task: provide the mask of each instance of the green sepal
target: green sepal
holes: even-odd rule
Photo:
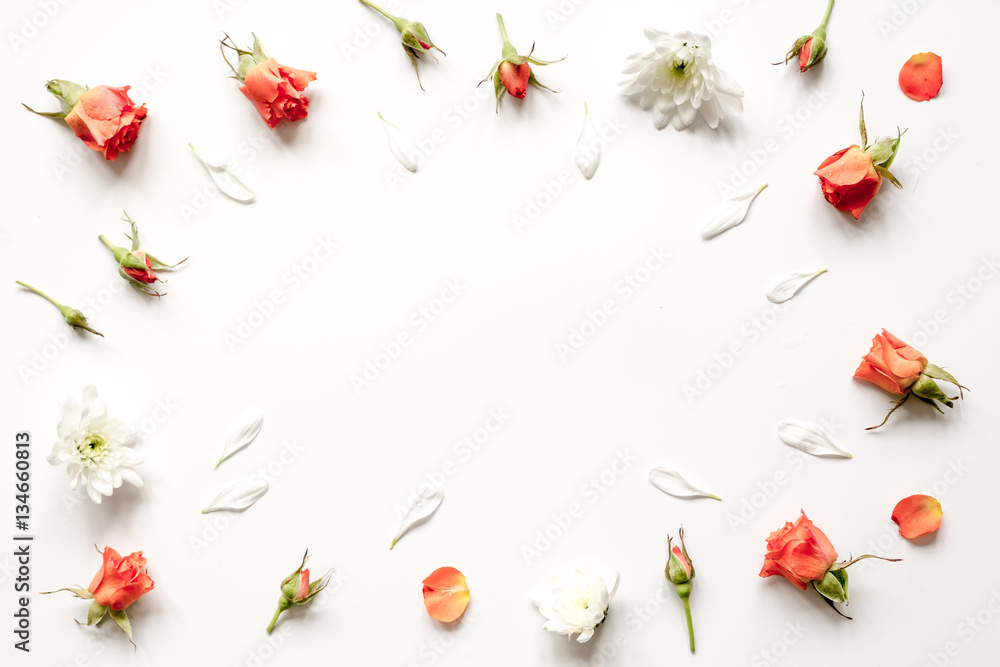
[[[804,35],[796,40],[791,48],[787,53],[783,62],[772,63],[772,65],[781,65],[786,64],[793,58],[797,57],[806,43],[813,35]]]
[[[103,337],[103,334],[91,328],[84,314],[80,311],[74,308],[67,306],[60,306],[59,309],[66,322],[75,329],[83,329],[93,334]],[[87,598],[93,597],[87,591]],[[79,594],[78,597],[84,597]]]
[[[822,580],[814,580],[812,584],[815,590],[822,596],[828,600],[833,602],[846,604],[848,602],[847,583],[847,574],[845,570],[841,569],[835,570],[832,569],[827,571]]]
[[[863,104],[864,94],[860,105],[859,120],[859,125],[861,141],[863,150],[867,150],[868,146],[868,138],[864,115]]]
[[[911,390],[916,397],[930,401],[938,400],[949,408],[954,408],[953,398],[946,395],[932,378],[922,373],[920,377],[912,386]]]
[[[959,383],[955,377],[937,365],[928,363],[924,369],[922,374],[934,379],[940,379],[951,383],[960,388],[960,397],[965,397],[961,394],[963,389],[969,389]]]
[[[529,78],[528,83],[544,89],[554,93],[558,93],[560,91],[556,91],[540,83],[535,76],[534,72],[532,70],[529,74]]]
[[[878,165],[874,165],[875,170],[884,178],[888,180],[897,188],[902,189],[903,185],[896,178],[887,168]]]
[[[504,94],[505,90],[498,72],[498,71],[492,75],[496,100],[496,112],[499,113],[499,105]]]
[[[122,631],[126,634],[130,642],[132,642],[132,634],[129,620],[125,610],[117,610],[109,609],[108,612],[111,617]]]
[[[89,87],[64,80],[52,80],[46,83],[46,89],[59,100],[63,116],[64,117],[70,113],[73,108],[78,102],[83,93],[87,91]]]
[[[264,51],[260,41],[256,35],[252,33],[253,38],[254,40],[252,50],[252,57],[255,64],[260,64],[269,59],[269,58]]]
[[[98,624],[110,610],[108,606],[101,605],[95,600],[94,600],[88,610],[87,621],[86,625],[90,626]]]
[[[902,134],[897,127],[897,138],[887,137],[879,140],[871,146],[866,148],[865,152],[871,156],[876,167],[880,166],[886,169],[890,167],[897,154]]]
[[[543,66],[557,63],[565,60],[567,56],[563,56],[563,57],[554,61],[547,61],[539,59],[530,54],[526,58],[526,60],[535,65]],[[534,49],[534,44],[532,48],[532,54]]]
[[[67,591],[73,593],[77,598],[86,599],[93,599],[93,595],[85,588],[79,588],[65,587],[57,590],[44,592],[41,594],[51,594],[57,592]]]

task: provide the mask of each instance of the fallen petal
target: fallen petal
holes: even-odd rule
[[[379,117],[382,122],[386,134],[389,147],[392,154],[404,167],[411,172],[416,172],[418,168],[417,156],[420,154],[415,144],[396,126],[385,119],[379,111]]]
[[[423,492],[411,504],[401,520],[399,528],[390,545],[390,551],[402,535],[415,525],[429,518],[438,508],[443,500],[444,494],[443,487],[438,486]]]
[[[650,469],[649,476],[650,482],[657,488],[666,493],[677,497],[686,498],[704,497],[721,500],[719,496],[699,489],[688,482],[675,470],[662,467]]]
[[[590,180],[595,174],[600,162],[602,150],[602,141],[589,115],[587,104],[585,102],[585,118],[583,127],[576,144],[573,157],[575,162],[585,179]]]
[[[251,443],[257,436],[262,428],[263,414],[259,409],[254,409],[243,414],[231,427],[221,455],[217,462],[216,467],[222,462]]]
[[[244,203],[252,203],[255,197],[253,191],[240,180],[233,170],[227,165],[216,165],[205,160],[190,142],[189,146],[197,158],[206,169],[219,191],[234,200]]]
[[[769,185],[765,184],[756,190],[726,201],[718,207],[709,221],[702,227],[701,234],[704,239],[710,239],[741,223],[747,215],[750,206],[754,199]]]
[[[784,276],[777,281],[766,293],[766,298],[773,303],[782,303],[792,298],[799,290],[818,276],[828,271],[825,268],[818,271],[809,273],[791,273]]]
[[[207,507],[202,510],[203,514],[218,511],[242,511],[252,506],[270,489],[267,481],[254,475],[246,479],[238,482],[223,490]]]
[[[454,621],[463,615],[469,603],[471,595],[464,576],[462,572],[452,567],[443,567],[437,569],[423,580],[423,591],[424,603],[428,613],[431,617],[439,621],[449,623]]]
[[[929,100],[937,96],[943,82],[942,58],[931,52],[914,54],[901,68],[898,79],[901,90],[910,98],[919,101]]]
[[[898,502],[894,508],[891,519],[899,525],[899,532],[904,538],[911,539],[936,531],[940,526],[943,515],[942,507],[936,498],[926,495],[913,495]]]
[[[851,454],[837,446],[826,433],[821,426],[797,420],[785,420],[778,425],[778,436],[785,444],[816,457],[852,458]]]

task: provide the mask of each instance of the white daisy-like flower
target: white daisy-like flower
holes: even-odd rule
[[[60,392],[59,400],[61,416],[57,432],[59,438],[46,460],[53,465],[66,464],[72,490],[82,485],[93,502],[99,504],[104,496],[109,496],[126,481],[140,488],[144,483],[132,467],[143,463],[144,459],[130,448],[136,441],[135,432],[118,419],[108,418],[106,401],[98,395],[97,387],[90,385],[82,391],[82,403],[64,392]]]
[[[653,109],[654,123],[657,129],[663,129],[669,122],[676,131],[689,126],[700,114],[711,128],[715,129],[724,117],[739,115],[742,111],[743,89],[732,77],[712,63],[710,38],[706,35],[687,32],[673,34],[647,28],[643,31],[653,46],[653,51],[629,56],[630,63],[622,72],[632,77],[621,84],[627,86],[622,93],[638,102],[643,109]]]
[[[587,566],[581,566],[569,577],[556,576],[551,579],[551,602],[532,601],[547,620],[542,629],[565,635],[569,638],[574,634],[578,634],[577,642],[585,643],[593,636],[597,627],[604,622],[610,603],[616,592],[620,581],[620,573],[616,572],[615,582],[610,592],[600,575],[592,576]]]

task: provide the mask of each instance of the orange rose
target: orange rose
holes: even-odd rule
[[[876,195],[881,185],[882,177],[876,169],[872,156],[865,152],[857,145],[853,145],[836,153],[824,160],[815,173],[819,178],[825,199],[839,210],[848,211],[857,219]]]
[[[918,379],[928,364],[928,360],[918,351],[884,330],[873,338],[871,350],[865,357],[855,372],[854,377],[870,382],[896,395],[902,396]]]
[[[120,611],[126,609],[142,596],[154,588],[154,581],[142,570],[147,562],[141,551],[133,553],[124,558],[110,547],[106,547],[103,553],[103,564],[88,588],[97,604],[115,611]]]
[[[806,590],[808,582],[822,580],[837,558],[837,553],[827,536],[810,521],[803,512],[794,524],[786,522],[784,527],[771,533],[767,540],[767,552],[763,566],[758,576],[765,577],[776,575],[783,576],[802,590]]]
[[[136,106],[127,93],[131,86],[117,87],[99,85],[82,93],[65,120],[79,138],[92,150],[101,151],[106,159],[114,161],[120,152],[128,151],[138,136],[139,126],[148,113],[145,105]]]
[[[302,93],[311,81],[316,80],[316,73],[279,65],[272,57],[249,69],[240,88],[241,92],[252,102],[260,115],[270,128],[274,129],[282,119],[294,121],[307,117],[308,98]]]

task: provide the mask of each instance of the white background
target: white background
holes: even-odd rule
[[[378,665],[625,664],[794,665],[983,665],[1000,650],[1000,576],[996,563],[996,282],[995,41],[986,30],[1000,18],[996,2],[839,2],[830,23],[828,60],[809,74],[770,65],[820,20],[825,2],[604,2],[408,3],[396,13],[422,21],[448,57],[421,64],[422,92],[391,24],[356,2],[49,2],[17,0],[4,8],[5,213],[0,219],[3,331],[4,512],[13,515],[13,433],[33,433],[32,655],[13,650],[11,556],[3,557],[2,658],[17,665],[292,665],[306,661]],[[660,131],[616,87],[626,54],[647,49],[643,26],[712,33],[714,59],[746,88],[745,113],[712,130]],[[43,460],[55,438],[57,390],[79,391],[94,382],[114,413],[142,430],[144,490],[122,489],[99,507],[68,491],[66,474]],[[759,579],[766,537],[803,508],[845,557],[872,552],[905,560],[851,568],[851,622],[781,579]],[[132,86],[150,111],[134,149],[113,164],[87,150],[63,123],[33,116],[19,105],[56,109],[43,85],[49,78]],[[891,396],[850,376],[881,326],[910,342],[973,389],[948,415],[908,404],[878,433],[862,430],[882,419]],[[827,155],[858,141],[857,112],[863,90],[871,137],[908,128],[893,170],[906,189],[885,187],[859,223],[825,203],[812,172]],[[316,71],[307,121],[269,132],[228,74],[217,47],[224,30],[245,45],[255,31],[279,63]],[[554,574],[583,561],[622,580],[607,622],[587,646],[547,633],[528,599]],[[85,629],[87,602],[39,591],[89,583],[100,562],[93,544],[146,554],[156,589],[130,609],[137,652],[111,623]],[[124,285],[97,234],[125,242],[122,209],[139,222],[144,248],[167,262],[191,256],[157,301]],[[475,87],[499,55],[498,8],[516,48],[565,61],[536,71],[559,95],[532,88],[523,102],[506,96],[497,116],[489,86]],[[278,600],[278,585],[309,547],[314,572],[334,565],[342,578],[309,607],[284,614],[270,645],[263,630]],[[697,572],[692,599],[699,653],[688,654],[681,602],[663,585],[666,539],[683,523]],[[429,619],[422,606],[421,579],[444,564],[467,574],[473,601],[452,629]],[[787,417],[826,423],[853,460],[801,457],[776,439],[775,425]],[[945,507],[942,529],[918,545],[900,538],[889,516],[898,499],[932,491]],[[945,87],[933,102],[911,102],[897,88],[897,71],[909,56],[929,49],[944,57]],[[386,549],[408,495],[445,468],[447,498],[435,517]],[[769,182],[743,226],[705,243],[697,230],[725,192],[740,193]],[[272,490],[244,515],[198,513],[224,485],[268,468]],[[215,195],[186,142],[210,157],[234,161],[258,197],[249,207]],[[586,102],[610,140],[595,179],[584,182],[570,160]],[[376,110],[431,149],[416,175],[404,175],[389,153]],[[265,427],[254,445],[212,470],[230,423],[254,405],[265,412]],[[725,500],[682,501],[654,490],[646,475],[656,465],[675,467]],[[104,339],[72,333],[48,304],[13,285],[20,278],[87,312]],[[790,270],[830,269],[780,310],[762,296],[772,280]],[[616,310],[576,353],[562,359],[557,349],[608,298]],[[359,393],[350,380],[402,332],[412,341]],[[615,287],[644,264],[652,247],[671,258],[630,296]],[[417,322],[452,280],[462,285],[460,296],[425,328]],[[472,456],[461,446],[498,409],[506,421]],[[715,377],[700,396],[684,397],[701,372]],[[553,200],[545,191],[564,171],[569,182]],[[566,529],[555,523],[576,502],[582,509]],[[325,262],[313,259],[324,241],[340,246]],[[242,320],[259,324],[234,344]]]

